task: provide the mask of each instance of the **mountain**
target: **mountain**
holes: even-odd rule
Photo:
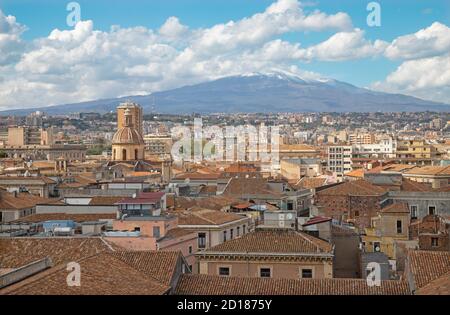
[[[142,105],[147,113],[153,111],[160,113],[222,113],[257,112],[261,113],[270,112],[363,112],[386,111],[391,112],[414,111],[450,111],[450,105],[428,101],[405,95],[376,92],[332,79],[307,79],[282,72],[273,72],[269,73],[253,73],[227,77],[212,81],[151,94],[146,96],[133,96],[40,108],[5,111],[1,114],[26,114],[35,110],[41,110],[51,114],[60,114],[78,112],[106,112],[113,111],[120,102],[127,100],[134,101]]]

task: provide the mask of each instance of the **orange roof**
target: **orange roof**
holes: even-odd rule
[[[416,289],[424,287],[431,282],[445,275],[450,272],[450,252],[446,251],[430,251],[412,250],[408,252],[408,256],[410,265],[411,273],[412,274]]]
[[[364,169],[356,169],[358,170],[354,170],[350,172],[344,174],[345,176],[352,177],[363,178],[364,176]]]
[[[180,295],[251,295],[255,296],[274,295],[408,295],[409,291],[408,286],[406,281],[392,280],[381,281],[381,286],[368,286],[366,279],[297,279],[251,278],[231,277],[197,274],[182,274],[176,289],[175,294]]]
[[[178,217],[178,221],[180,226],[185,225],[219,225],[236,221],[246,218],[245,216],[240,215],[233,213],[224,212],[215,210],[195,208],[189,211],[180,211],[174,212]]]
[[[407,204],[405,203],[395,203],[391,205],[386,207],[381,210],[382,213],[397,213],[395,214],[401,213],[405,213],[409,214],[410,212]]]
[[[317,192],[318,195],[331,195],[340,196],[345,195],[366,196],[379,196],[384,195],[387,191],[383,188],[375,185],[363,179],[354,181],[346,182]]]
[[[304,233],[290,230],[271,230],[257,230],[254,232],[248,233],[239,238],[228,241],[208,249],[205,253],[219,252],[228,253],[281,253],[285,254],[290,253],[315,253],[319,255],[322,253],[332,253],[332,244]]]

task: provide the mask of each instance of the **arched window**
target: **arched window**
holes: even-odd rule
[[[135,149],[135,160],[138,160],[138,149]]]
[[[122,160],[127,160],[127,154],[126,149],[123,149],[122,152]]]
[[[116,149],[114,149],[113,152],[113,160],[116,160]]]

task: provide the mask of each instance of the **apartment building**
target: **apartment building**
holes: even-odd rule
[[[352,161],[353,147],[348,145],[344,146],[336,145],[338,146],[329,146],[328,149],[328,160],[327,158],[328,163],[327,170],[331,172],[336,175],[341,181],[345,173],[352,171]]]
[[[373,144],[375,141],[375,135],[370,133],[358,133],[354,134],[349,134],[349,140],[350,144],[354,145],[367,144]]]
[[[170,135],[154,135],[150,134],[144,136],[145,150],[147,154],[154,155],[161,155],[170,154],[172,149],[173,141]]]
[[[389,158],[396,158],[397,142],[394,138],[389,137],[382,139],[377,143],[372,143],[368,144],[364,143],[354,144],[353,147],[353,157],[366,157]]]
[[[424,140],[398,140],[397,145],[396,158],[404,160],[417,160],[426,164],[432,163],[432,160],[439,158],[440,154],[439,152],[433,145],[429,144]]]
[[[288,279],[328,279],[333,277],[333,266],[334,248],[330,243],[301,232],[281,229],[261,229],[211,248],[196,255],[199,262],[199,274],[216,275],[226,277],[234,277]]]

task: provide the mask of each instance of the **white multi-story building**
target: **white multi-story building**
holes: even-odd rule
[[[336,146],[328,146],[328,163],[327,170],[331,172],[336,175],[338,179],[342,179],[345,173],[352,171],[352,162],[353,146],[344,146],[338,145]]]
[[[353,153],[354,157],[361,157],[368,156],[366,157],[387,158],[395,158],[396,154],[397,143],[395,139],[389,137],[381,140],[380,142],[372,144],[361,144],[353,145]]]

